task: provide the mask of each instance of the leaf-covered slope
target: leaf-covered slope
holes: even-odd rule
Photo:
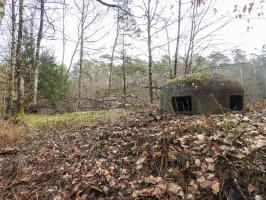
[[[265,149],[266,116],[256,113],[249,113],[246,117],[238,114],[230,114],[223,116],[178,116],[151,111],[134,114],[114,121],[100,122],[94,125],[84,124],[58,124],[53,127],[48,127],[31,135],[30,139],[20,147],[20,151],[13,155],[0,155],[0,199],[12,199],[16,198],[27,199],[152,199],[256,199],[266,197],[265,184],[265,177],[266,173],[265,164]]]

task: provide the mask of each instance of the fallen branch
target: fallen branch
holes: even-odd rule
[[[145,100],[138,96],[133,94],[129,94],[124,97],[130,97],[138,99],[142,101],[145,105],[149,105]]]
[[[233,177],[232,178],[233,181],[237,189],[241,195],[243,199],[247,200],[248,199],[243,192],[240,186],[236,177],[236,170],[233,164],[226,156],[222,156],[224,159],[225,160],[227,161],[232,172]]]
[[[16,148],[6,148],[4,149],[0,149],[0,155],[9,155],[18,153],[20,151]]]

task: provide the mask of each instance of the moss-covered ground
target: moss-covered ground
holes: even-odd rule
[[[49,123],[64,121],[94,121],[108,119],[114,119],[125,115],[130,112],[124,109],[116,109],[114,110],[93,111],[83,112],[66,113],[62,114],[48,114],[50,115],[44,114],[28,114],[24,117],[23,121],[26,121],[30,126],[35,127],[40,127]]]

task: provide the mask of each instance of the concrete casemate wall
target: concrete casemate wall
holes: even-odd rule
[[[170,80],[162,87],[161,92],[161,110],[169,112],[186,112],[194,114],[200,114],[204,113],[209,114],[217,114],[232,110],[233,106],[237,106],[238,110],[244,109],[244,89],[241,84],[235,81],[230,80],[223,76],[218,74],[202,73],[197,73],[192,75],[183,76]],[[184,104],[189,104],[189,109],[186,108],[182,110],[176,110],[175,102],[179,105]]]

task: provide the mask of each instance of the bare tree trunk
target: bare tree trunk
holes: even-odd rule
[[[176,43],[175,57],[174,60],[174,69],[173,72],[175,77],[177,74],[177,64],[179,49],[180,37],[180,33],[181,17],[181,0],[179,0],[178,7],[178,29]]]
[[[169,75],[170,80],[173,76],[172,71],[172,64],[171,57],[171,53],[170,48],[171,50],[170,41],[167,25],[165,28],[167,38],[168,48],[167,47],[168,55],[168,61]]]
[[[66,4],[65,0],[63,0],[63,9],[62,24],[63,22],[62,27],[63,25],[62,29],[63,27],[62,34],[63,38],[62,39],[63,48],[62,57],[62,65],[61,63],[62,67],[62,72],[63,72],[65,57],[65,47],[66,43],[65,32],[65,22],[66,8]]]
[[[30,23],[30,44],[29,44],[31,49],[35,51],[34,36],[34,23],[35,17],[35,13],[34,10],[31,14]],[[29,71],[30,75],[29,74],[30,84],[31,84],[30,87],[33,87],[34,81],[33,77],[32,77],[34,73],[33,71],[35,68],[35,63],[34,61],[36,60],[33,60],[33,63],[30,63],[28,67],[29,67]],[[31,94],[33,94],[32,92]],[[33,90],[32,91],[33,93]]]
[[[2,18],[4,17],[5,11],[4,13],[5,9],[4,10],[5,6],[6,0],[0,0],[0,25],[2,21]]]
[[[22,47],[23,37],[24,19],[24,0],[19,0],[19,15],[18,34],[17,42],[16,55],[16,69],[17,87],[17,110],[18,114],[23,115],[24,115],[23,102],[23,92],[22,69]]]
[[[64,76],[64,72],[65,52],[66,41],[65,32],[65,24],[66,8],[66,2],[67,1],[63,0],[63,8],[62,23],[62,37],[63,35],[62,40],[62,45],[63,47],[62,52],[63,50],[62,55],[61,71],[62,78],[63,76]],[[63,77],[61,81],[61,91],[63,91],[64,80],[65,80]]]
[[[11,46],[10,63],[10,67],[8,84],[8,88],[7,93],[8,91],[7,98],[7,105],[6,114],[10,116],[12,113],[13,103],[14,85],[14,73],[16,62],[16,22],[16,0],[12,0],[11,13],[12,11],[11,19],[12,23],[11,34]]]
[[[83,66],[83,62],[84,46],[84,32],[85,16],[85,0],[82,1],[82,5],[81,22],[81,29],[80,46],[80,52],[79,69],[79,83],[78,94],[78,98],[80,99],[82,95],[82,82]]]
[[[108,91],[109,97],[111,96],[111,92],[112,78],[112,72],[114,59],[115,49],[117,45],[119,33],[119,10],[118,8],[117,15],[117,22],[116,31],[116,35],[114,43],[112,50],[111,60],[109,72],[109,78],[108,87]]]
[[[40,48],[41,42],[43,35],[43,30],[44,12],[44,1],[46,0],[40,0],[40,19],[40,23],[38,33],[36,46],[35,61],[34,77],[33,94],[33,103],[35,104],[37,103],[37,99],[38,83],[38,76],[40,61]]]
[[[4,88],[4,94],[1,100],[2,107],[1,108],[1,115],[4,116],[7,109],[7,104],[6,106],[7,102],[7,98],[9,97],[6,97],[10,94],[8,94],[9,90],[8,92],[9,88],[9,83],[10,85],[9,79],[6,83],[5,81]],[[5,74],[6,74],[10,73],[8,68],[5,69]]]
[[[192,6],[191,23],[191,28],[190,33],[189,44],[187,53],[185,61],[185,74],[188,74],[190,71],[192,63],[193,55],[194,51],[194,47],[195,31],[195,20],[196,8],[195,1]]]
[[[123,39],[122,43],[123,47],[122,45],[122,52],[123,50],[122,54],[123,58],[122,57],[123,63],[122,62],[123,71],[123,95],[125,98],[126,94],[126,73],[125,66],[126,68],[125,64],[126,66],[125,59],[125,39],[124,37],[125,35],[123,30],[123,36],[122,40]]]
[[[147,25],[148,39],[148,69],[149,85],[149,90],[150,101],[151,105],[153,102],[153,98],[152,81],[152,57],[151,40],[151,0],[148,0],[148,8],[147,17],[148,21]]]

